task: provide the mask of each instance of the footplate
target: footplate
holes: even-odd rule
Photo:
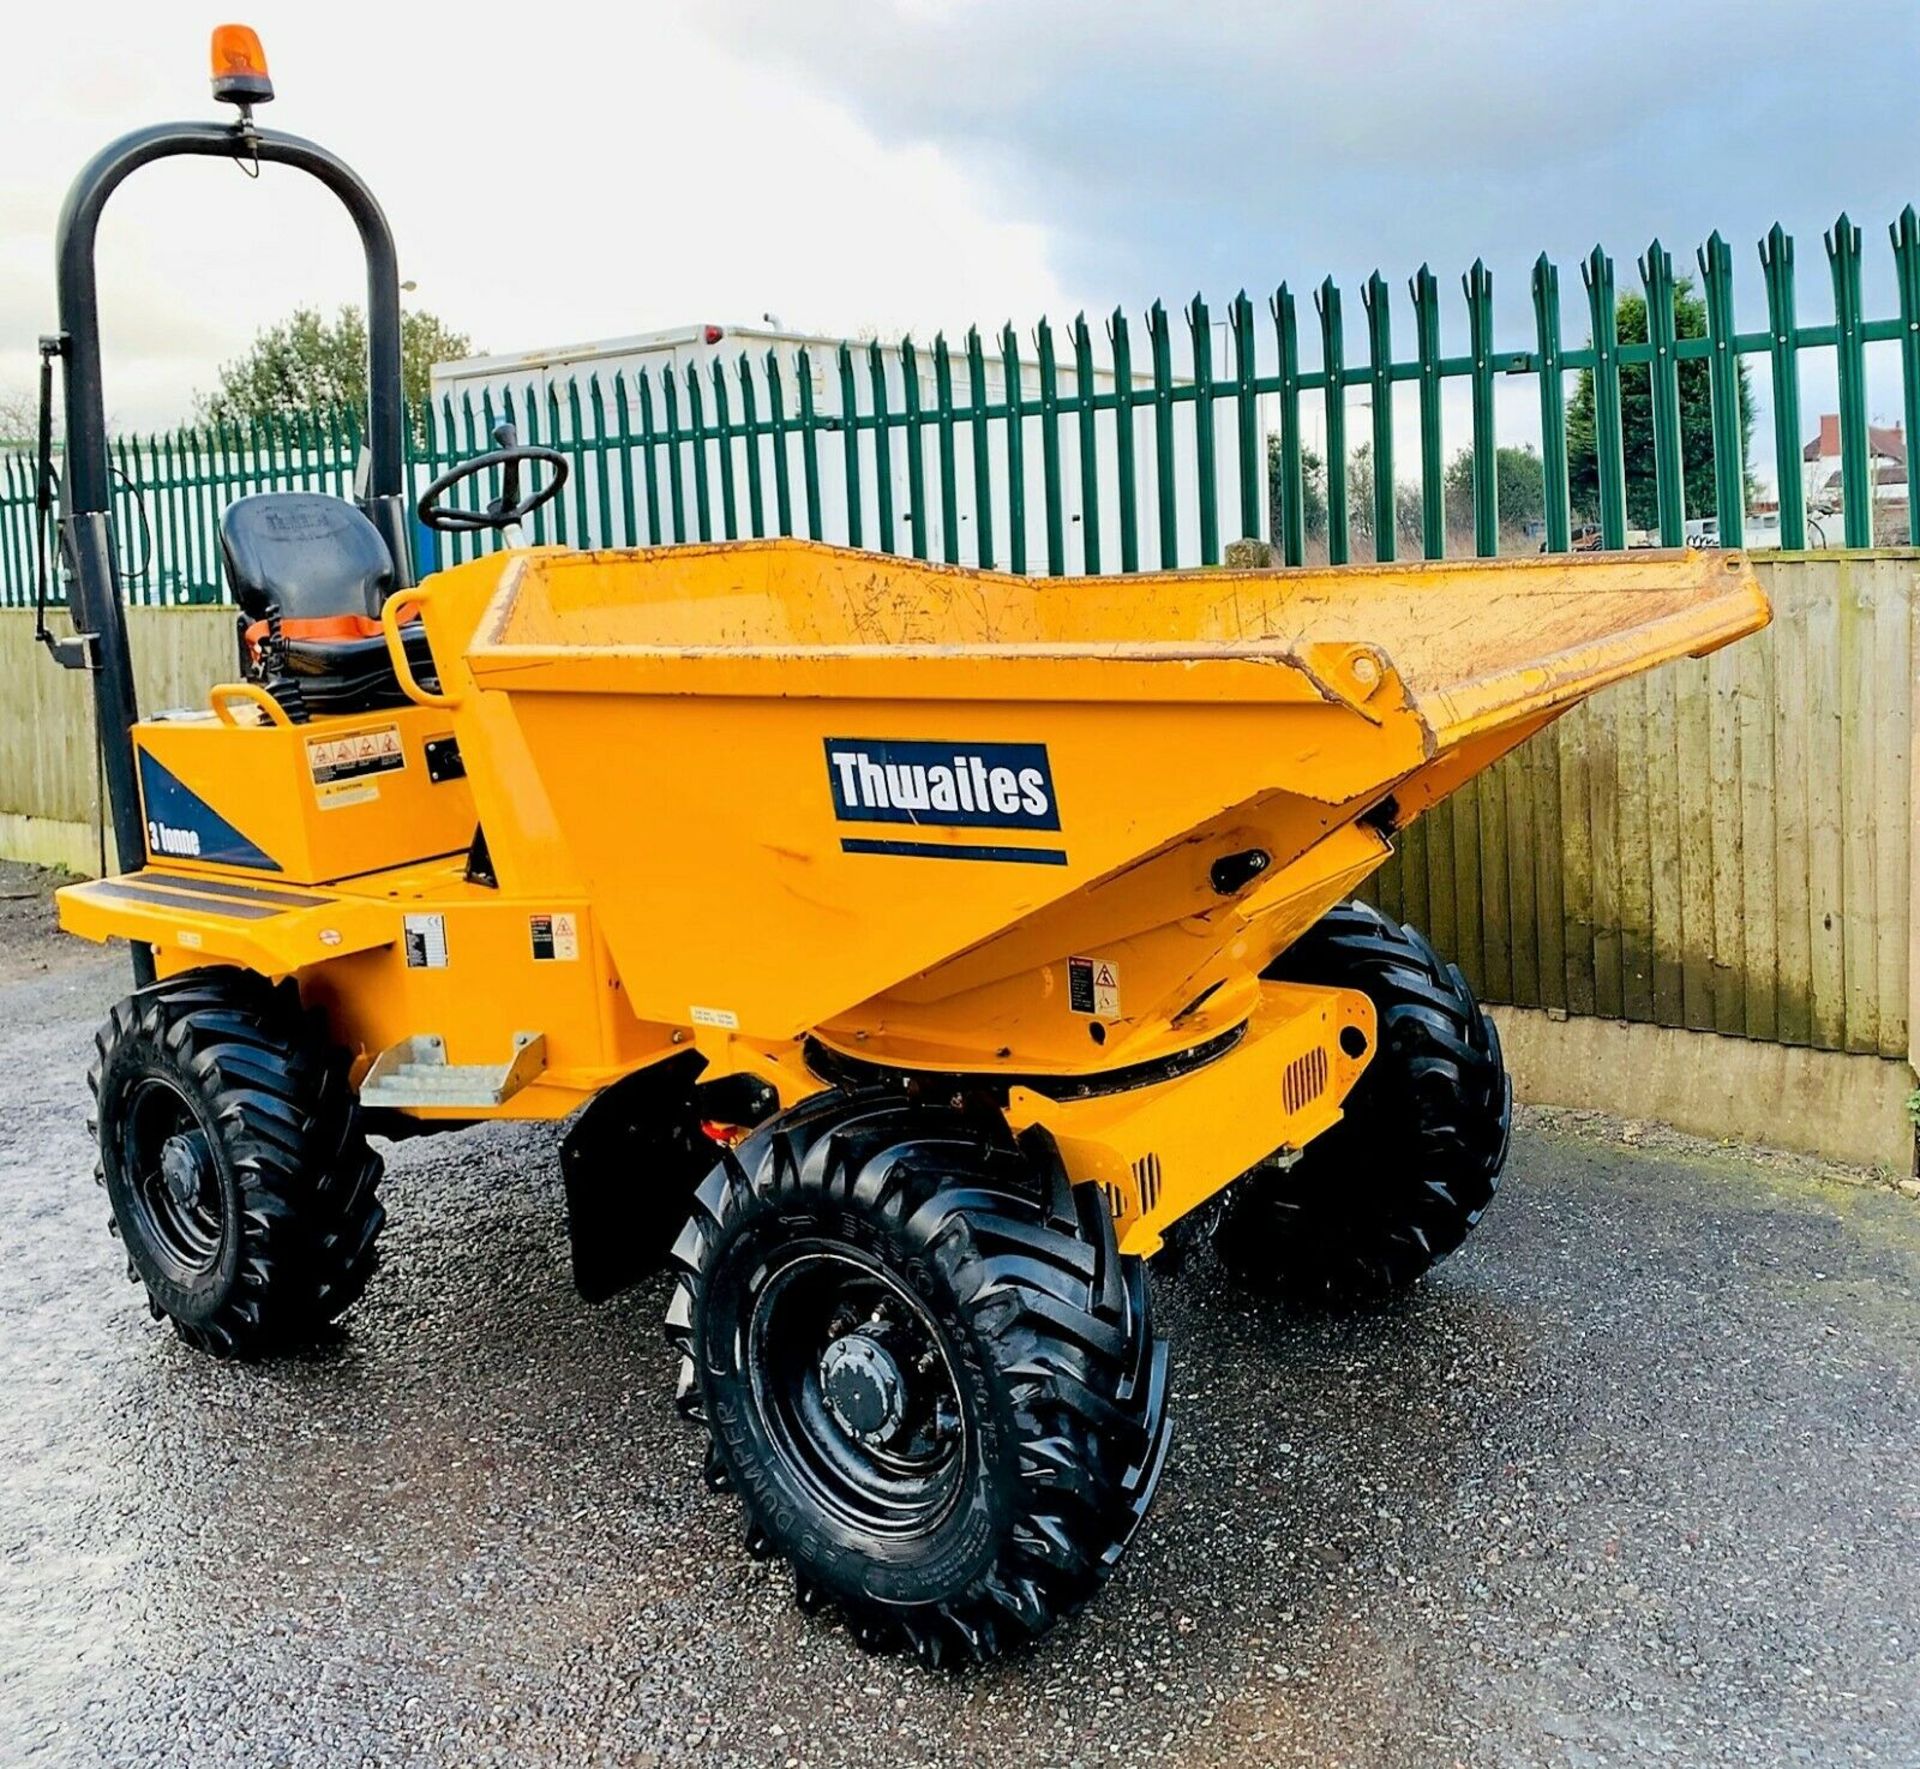
[[[500,1106],[536,1078],[547,1066],[545,1034],[537,1032],[515,1033],[511,1058],[500,1064],[449,1064],[444,1039],[435,1033],[405,1038],[376,1057],[361,1084],[359,1098],[362,1109],[445,1109],[486,1110]]]
[[[55,895],[62,928],[95,941],[119,936],[150,945],[162,958],[161,971],[226,961],[268,976],[285,976],[312,964],[393,943],[396,919],[388,905],[312,887],[214,877],[149,867],[132,873],[63,887]]]

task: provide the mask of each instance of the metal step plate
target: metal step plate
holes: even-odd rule
[[[376,1058],[361,1085],[359,1097],[362,1108],[433,1108],[484,1109],[500,1106],[547,1068],[545,1033],[541,1032],[515,1033],[513,1055],[502,1064],[452,1064],[447,1061],[445,1040],[438,1034],[422,1034],[403,1039]]]

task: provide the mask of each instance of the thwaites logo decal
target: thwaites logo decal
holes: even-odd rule
[[[1038,743],[981,743],[830,737],[825,740],[825,759],[836,818],[843,823],[1051,832],[1061,830],[1059,806],[1047,747]],[[1063,865],[1067,854],[1058,847],[923,842],[874,836],[842,836],[842,851],[945,859]]]

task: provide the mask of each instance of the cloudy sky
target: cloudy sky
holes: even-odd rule
[[[1683,269],[1714,226],[1733,243],[1741,324],[1764,322],[1755,242],[1776,217],[1799,237],[1803,323],[1831,312],[1821,232],[1844,207],[1866,230],[1871,312],[1894,301],[1885,226],[1920,189],[1920,8],[1913,0],[1853,0],[1844,9],[1775,0],[1693,0],[1685,7],[1564,0],[1097,0],[642,0],[622,8],[555,0],[538,7],[267,0],[245,12],[265,38],[281,95],[264,120],[333,145],[383,194],[419,302],[501,351],[763,313],[832,333],[1058,318],[1206,291],[1218,308],[1242,285],[1262,298],[1284,277],[1303,291],[1330,271],[1349,288],[1350,359],[1364,352],[1358,282],[1378,265],[1402,293],[1408,272],[1430,261],[1449,296],[1476,255],[1493,267],[1502,343],[1530,341],[1526,267],[1542,248],[1561,261],[1570,336],[1585,337],[1576,261],[1598,239],[1634,287],[1633,259],[1657,233]],[[225,166],[185,161],[144,171],[115,200],[101,242],[110,408],[128,425],[173,421],[256,329],[302,301],[330,306],[359,296],[353,237],[325,194],[271,168],[256,187]],[[0,384],[26,384],[34,336],[52,322],[51,234],[64,185],[88,153],[116,131],[163,116],[206,116],[205,34],[220,15],[172,0],[88,0],[83,30],[66,8],[26,8],[9,21],[10,93],[0,124]],[[1891,347],[1872,374],[1875,415],[1898,415]],[[1526,440],[1532,393],[1503,389],[1501,429]],[[1803,396],[1810,414],[1831,403],[1817,362]],[[1451,303],[1447,348],[1462,348],[1463,312]]]

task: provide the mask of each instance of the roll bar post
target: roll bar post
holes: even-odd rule
[[[396,588],[412,583],[410,538],[404,498],[404,409],[398,269],[391,230],[372,191],[344,162],[309,140],[257,127],[245,111],[238,122],[168,122],[131,133],[110,144],[83,168],[68,192],[58,223],[56,250],[60,335],[57,352],[65,373],[66,480],[59,534],[70,587],[70,609],[82,642],[68,654],[92,675],[97,725],[119,867],[130,871],[142,863],[146,849],[131,733],[138,711],[112,522],[95,257],[99,219],[110,195],[136,169],[169,156],[199,156],[292,167],[317,179],[337,196],[357,226],[367,267],[369,464],[363,507],[386,541],[395,563]],[[151,953],[137,947],[134,967],[143,982],[152,975]]]

